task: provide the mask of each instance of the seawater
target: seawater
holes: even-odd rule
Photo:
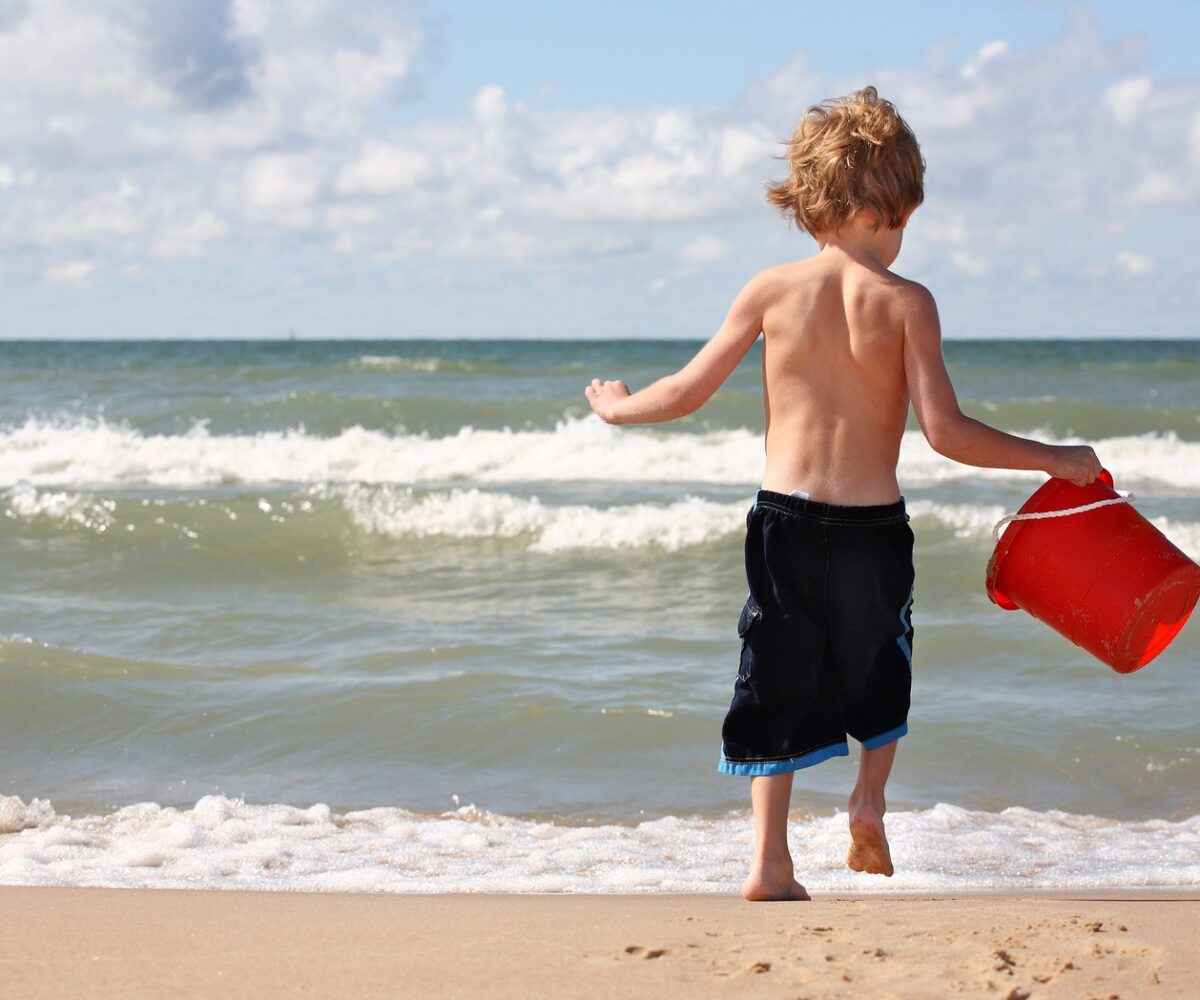
[[[736,887],[749,847],[746,780],[716,774],[720,724],[736,674],[745,515],[762,474],[762,407],[757,346],[704,409],[674,424],[610,428],[589,413],[581,390],[591,377],[623,378],[635,389],[687,362],[700,343],[673,341],[414,341],[0,343],[0,882],[353,889],[720,890]],[[1122,678],[1026,615],[998,610],[982,591],[993,523],[1020,504],[1043,476],[957,466],[931,451],[913,423],[904,439],[899,473],[918,537],[913,710],[889,791],[899,875],[887,889],[1200,885],[1200,728],[1195,717],[1200,630],[1194,623],[1144,671]],[[964,410],[1012,431],[1092,444],[1141,511],[1192,557],[1200,557],[1200,341],[947,342],[947,358]],[[853,756],[795,774],[793,839],[810,886],[873,889],[840,867]]]

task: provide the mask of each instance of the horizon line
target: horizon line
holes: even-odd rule
[[[556,337],[501,336],[477,337],[455,336],[357,336],[321,337],[264,335],[238,337],[0,337],[0,344],[69,343],[73,344],[204,343],[382,343],[406,342],[447,343],[453,342],[494,343],[518,342],[523,343],[650,343],[659,342],[706,343],[711,337],[672,336],[650,337],[646,336],[628,337],[606,336]],[[1028,343],[1093,342],[1150,343],[1200,342],[1200,334],[1145,336],[1115,335],[1018,335],[942,336],[943,343],[998,342]]]

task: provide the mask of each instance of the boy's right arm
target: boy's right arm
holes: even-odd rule
[[[940,324],[933,296],[922,286],[913,284],[905,293],[904,338],[904,363],[911,400],[923,433],[935,451],[953,460],[977,467],[1040,470],[1082,486],[1094,482],[1102,466],[1089,446],[1050,445],[1003,432],[962,413],[942,356]]]

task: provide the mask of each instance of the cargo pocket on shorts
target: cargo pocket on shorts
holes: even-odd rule
[[[740,615],[737,626],[737,635],[744,640],[753,626],[762,616],[762,610],[755,602],[752,596],[748,596]]]
[[[738,678],[742,680],[748,680],[751,666],[753,661],[753,652],[750,646],[754,628],[761,620],[763,612],[761,607],[756,603],[751,594],[747,599],[739,616],[737,627],[737,633],[742,642],[741,651],[739,661]]]

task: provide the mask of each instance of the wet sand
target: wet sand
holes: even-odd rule
[[[732,895],[393,895],[0,887],[0,994],[7,998],[296,997],[681,998],[920,997],[1192,997],[1200,980],[1200,898],[1193,894],[1064,896],[828,897],[809,903],[747,903]]]

